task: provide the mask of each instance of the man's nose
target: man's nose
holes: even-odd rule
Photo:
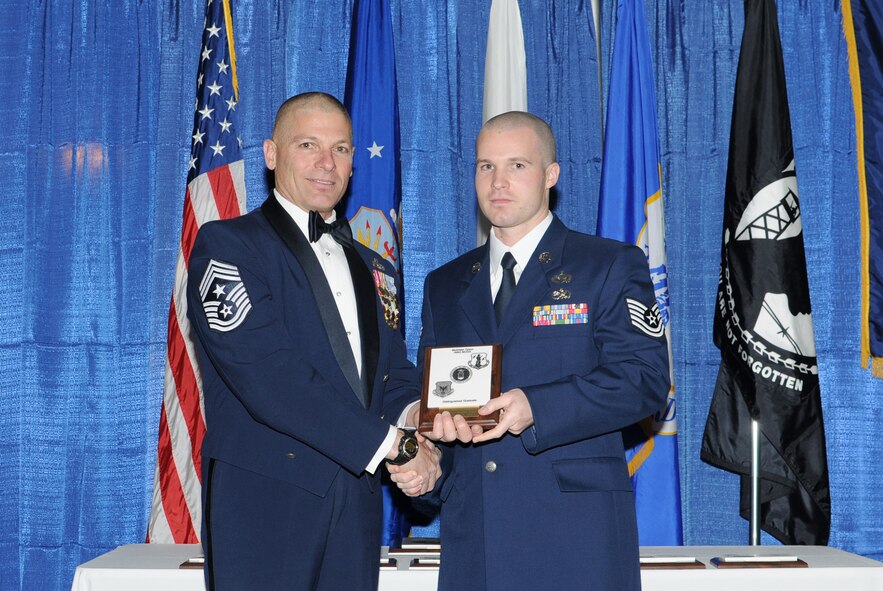
[[[323,170],[330,171],[334,169],[336,165],[331,151],[330,149],[324,149],[320,150],[316,164],[317,167]]]
[[[508,180],[504,172],[498,169],[493,172],[492,183],[493,188],[498,189],[505,188],[508,184]]]

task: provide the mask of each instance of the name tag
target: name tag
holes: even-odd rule
[[[585,303],[577,304],[563,304],[539,306],[535,306],[533,310],[533,326],[549,326],[560,325],[583,324],[588,323],[588,305]]]

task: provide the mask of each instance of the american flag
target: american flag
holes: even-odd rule
[[[245,212],[246,196],[241,138],[238,134],[237,115],[238,90],[231,9],[229,0],[208,0],[199,62],[193,130],[183,213],[182,233],[169,316],[168,344],[152,507],[147,540],[158,543],[197,543],[200,529],[201,447],[205,432],[201,377],[187,319],[186,289],[189,257],[199,226],[208,221],[234,217]]]

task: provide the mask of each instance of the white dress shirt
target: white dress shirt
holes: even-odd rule
[[[329,234],[325,233],[314,243],[309,243],[315,254],[327,280],[348,339],[355,361],[360,378],[362,370],[362,350],[357,303],[352,278],[343,247]],[[275,198],[296,224],[305,237],[309,238],[309,213],[285,198],[274,189]],[[390,431],[365,469],[372,475],[393,444],[397,435],[396,427],[390,426]],[[336,212],[332,211],[331,215],[325,221],[330,224],[336,220]]]
[[[507,246],[500,241],[492,230],[489,235],[489,243],[490,283],[492,298],[495,298],[502,282],[502,275],[501,260],[506,252],[510,252],[515,259],[516,265],[513,270],[516,285],[524,269],[530,260],[536,248],[552,222],[553,214],[549,212],[547,217],[512,246]]]

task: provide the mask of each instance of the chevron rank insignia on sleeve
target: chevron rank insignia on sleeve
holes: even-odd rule
[[[626,297],[625,300],[632,326],[641,332],[651,337],[658,338],[664,334],[664,327],[657,303],[654,303],[652,307],[648,307],[638,300]]]
[[[240,276],[238,268],[234,265],[212,259],[209,262],[200,284],[200,296],[207,321],[210,328],[215,331],[224,332],[232,331],[242,324],[251,310],[252,306],[244,284]]]

